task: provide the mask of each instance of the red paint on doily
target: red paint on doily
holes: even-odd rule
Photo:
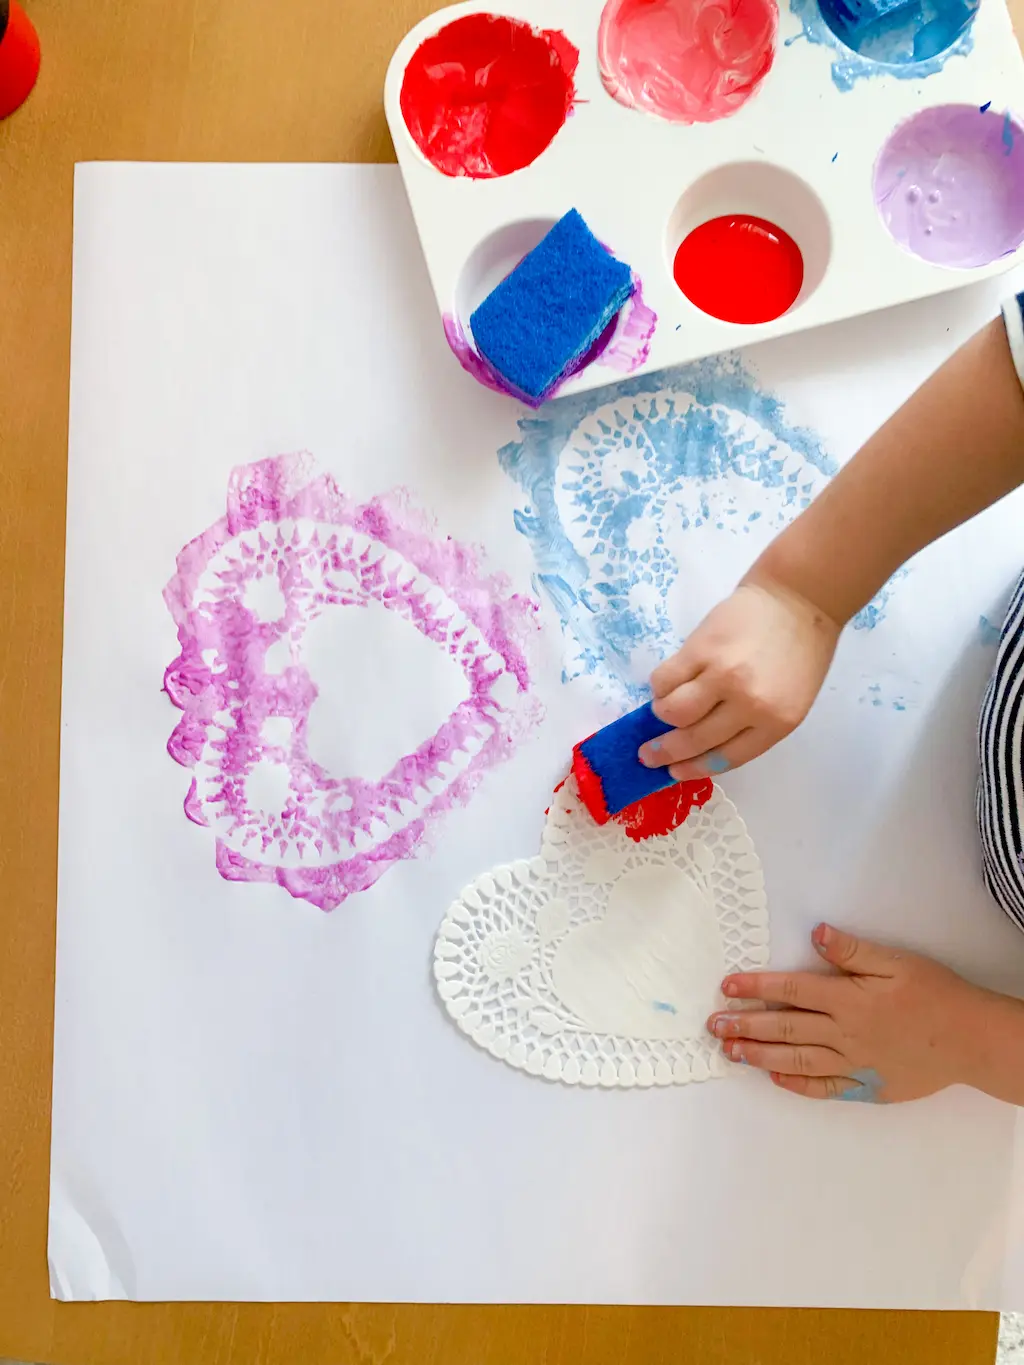
[[[685,296],[706,314],[731,323],[754,324],[770,321],[784,314],[796,300],[803,284],[804,268],[802,253],[793,238],[770,221],[746,214],[730,214],[707,221],[688,234],[678,249],[674,263],[674,279]]]
[[[578,793],[582,802],[597,824],[603,826],[610,818],[605,799],[602,783],[583,754],[581,746],[577,745],[573,750],[572,771],[576,781]]]
[[[675,784],[648,796],[612,816],[608,812],[601,781],[588,762],[579,745],[573,751],[572,769],[580,799],[597,824],[602,826],[612,819],[622,827],[629,838],[635,842],[670,833],[684,823],[694,809],[698,809],[709,801],[714,791],[713,781],[709,778]]]
[[[472,14],[452,22],[421,44],[406,67],[400,99],[405,124],[418,148],[437,170],[451,177],[492,178],[507,175],[530,165],[549,146],[570,113],[575,97],[574,78],[579,52],[561,31],[535,29],[527,23],[504,15]]]
[[[648,796],[617,814],[613,819],[624,828],[628,837],[636,843],[655,836],[669,834],[685,822],[693,810],[700,808],[710,800],[714,790],[713,780],[708,778],[697,781],[679,783]]]

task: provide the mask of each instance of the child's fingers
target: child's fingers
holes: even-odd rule
[[[721,748],[747,727],[738,708],[731,703],[722,702],[712,708],[700,721],[685,728],[678,728],[646,744],[641,748],[639,757],[646,766],[655,768],[689,760]]]
[[[891,977],[895,974],[902,956],[893,950],[822,923],[815,928],[811,938],[815,948],[823,959],[851,974]]]
[[[723,993],[729,998],[762,1001],[768,1004],[783,1004],[793,1008],[817,1012],[831,1016],[840,998],[851,989],[851,981],[840,976],[805,972],[788,973],[754,972],[735,974],[727,977],[722,984]]]
[[[712,711],[722,699],[719,693],[712,685],[706,673],[702,673],[676,687],[670,692],[654,701],[651,708],[659,720],[678,729],[690,727],[700,721]]]
[[[840,1073],[847,1064],[839,1053],[830,1047],[818,1046],[797,1046],[778,1044],[768,1044],[744,1040],[725,1044],[726,1055],[734,1062],[739,1062],[778,1074],[808,1077],[829,1077]]]
[[[693,781],[708,777],[715,777],[746,764],[771,748],[778,738],[760,727],[751,727],[742,730],[727,742],[699,756],[671,766],[669,772],[675,781]]]
[[[839,1032],[834,1020],[829,1015],[807,1010],[778,1009],[774,1010],[745,1010],[717,1013],[708,1020],[708,1030],[718,1038],[748,1040],[769,1043],[832,1046],[839,1040]]]
[[[667,698],[674,691],[697,678],[703,667],[686,644],[676,654],[658,666],[651,675],[651,686],[655,699]]]

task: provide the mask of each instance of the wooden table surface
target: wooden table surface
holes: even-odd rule
[[[131,1305],[59,1306],[47,1297],[46,1239],[53,986],[61,638],[72,221],[72,167],[79,160],[380,161],[393,159],[380,101],[387,59],[405,31],[438,4],[429,0],[23,0],[41,35],[44,69],[27,106],[0,125],[0,1357],[94,1365],[320,1365],[604,1365],[859,1365],[881,1361],[910,1365],[992,1365],[997,1331],[994,1316],[689,1309],[471,1308],[416,1306]]]

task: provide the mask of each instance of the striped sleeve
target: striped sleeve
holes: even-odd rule
[[[1009,345],[1016,370],[1023,386],[1024,384],[1024,291],[1006,302],[1003,307],[1003,313]]]

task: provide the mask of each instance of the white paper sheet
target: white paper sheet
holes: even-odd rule
[[[482,870],[537,849],[547,792],[565,769],[571,744],[619,706],[607,678],[573,665],[556,608],[543,592],[532,687],[546,719],[438,828],[432,852],[400,863],[328,914],[275,885],[228,881],[216,873],[212,832],[184,819],[187,773],[165,751],[179,715],[160,686],[179,644],[161,595],[183,546],[222,517],[232,469],[286,452],[309,450],[343,493],[360,504],[399,485],[458,542],[483,544],[488,567],[530,594],[535,549],[513,522],[527,495],[499,465],[498,450],[519,439],[517,406],[475,387],[447,353],[397,174],[392,168],[92,165],[77,171],[50,1251],[52,1292],[62,1299],[460,1300],[992,1308],[1024,1305],[1014,1110],[960,1089],[916,1105],[887,1108],[800,1103],[755,1074],[661,1091],[586,1092],[540,1082],[496,1062],[461,1037],[434,997],[429,969],[435,932],[454,896]],[[1024,944],[983,893],[972,818],[975,714],[991,659],[978,618],[995,619],[1024,560],[1024,502],[1017,496],[924,554],[891,594],[882,623],[846,637],[827,689],[804,729],[765,759],[726,781],[765,863],[776,965],[807,964],[809,929],[822,917],[932,953],[992,986],[1024,992]],[[832,456],[843,460],[960,340],[995,311],[999,289],[987,286],[766,346],[746,357],[759,385],[785,399],[787,422],[815,429]],[[384,667],[345,629],[322,658],[350,657],[353,671],[320,680],[327,733],[336,720],[334,762],[371,765],[401,752],[411,721],[434,724],[416,632],[391,637]],[[682,629],[724,591],[769,532],[704,538],[682,553]]]

